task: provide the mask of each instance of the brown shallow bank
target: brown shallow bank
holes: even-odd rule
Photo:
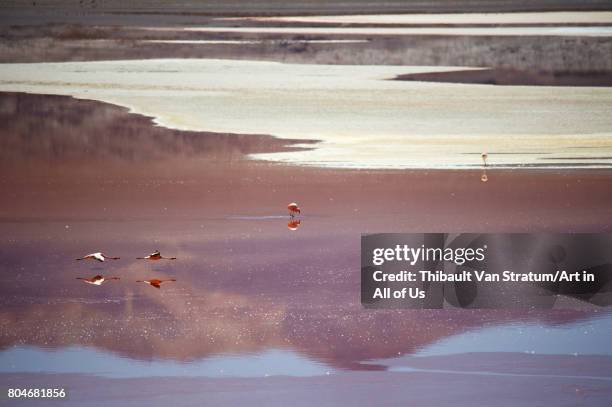
[[[324,35],[318,34],[295,34],[196,32],[185,31],[183,25],[164,31],[121,26],[100,26],[90,27],[80,24],[34,25],[29,24],[22,26],[0,25],[0,62],[48,62],[143,59],[156,58],[208,58],[261,60],[300,63],[378,65],[495,67],[535,72],[539,70],[601,73],[612,71],[609,55],[612,51],[612,42],[608,38],[576,36],[557,37],[515,36],[428,36],[387,35],[381,36],[349,34]],[[173,41],[168,43],[155,41]],[[356,41],[351,43],[341,41]]]
[[[436,82],[461,83],[520,86],[586,86],[590,87],[603,86],[612,86],[612,73],[603,71],[601,72],[579,72],[547,71],[525,71],[509,69],[482,69],[478,70],[469,70],[412,74],[400,75],[393,79],[398,80]]]
[[[66,14],[84,13],[99,14],[109,13],[127,14],[202,15],[206,16],[215,15],[305,15],[387,13],[496,12],[530,11],[581,10],[610,10],[609,4],[604,0],[546,0],[501,2],[493,0],[438,0],[429,2],[396,0],[380,2],[373,2],[369,0],[329,1],[322,2],[318,1],[257,0],[246,2],[239,0],[207,0],[196,2],[185,0],[163,1],[137,0],[128,2],[113,0],[80,2],[68,0],[39,0],[27,3],[17,0],[8,0],[3,3],[3,9],[10,10],[37,12],[43,15],[47,12],[57,19]]]
[[[341,23],[326,24],[332,31],[323,33],[316,31],[319,24],[292,22],[215,18],[210,16],[139,14],[90,11],[21,12],[0,9],[0,62],[44,62],[114,60],[164,58],[210,58],[278,61],[296,63],[382,65],[494,67],[532,72],[544,71],[597,74],[612,71],[612,63],[609,57],[612,51],[612,43],[607,36],[591,36],[592,32],[607,28],[595,23],[575,27],[570,23],[560,24],[557,30],[566,31],[566,35],[557,36],[555,26],[545,35],[538,35],[529,28],[546,28],[546,23],[514,29],[512,35],[503,35],[493,27],[486,35],[464,35],[461,29],[471,27],[463,23],[456,32],[408,34],[401,31],[385,31],[388,27],[377,27],[361,32]],[[374,2],[368,4],[377,8],[380,14],[387,3]],[[306,2],[280,2],[294,5],[314,4]],[[512,28],[512,24],[500,24],[499,29]],[[302,30],[298,32],[282,31],[282,28]],[[460,7],[453,4],[453,12],[460,12]],[[570,2],[575,6],[585,6],[581,3]],[[477,1],[476,8],[484,3]],[[411,2],[401,4],[411,6]]]

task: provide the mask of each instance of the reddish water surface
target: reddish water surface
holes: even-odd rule
[[[71,402],[81,405],[110,396],[101,389],[112,385],[124,400],[163,405],[171,395],[196,404],[203,390],[214,403],[237,403],[252,395],[247,389],[260,389],[253,402],[282,405],[309,395],[319,403],[350,402],[371,406],[380,390],[395,402],[438,400],[468,405],[476,392],[489,401],[510,388],[521,389],[522,400],[569,404],[586,400],[603,406],[612,393],[609,354],[601,342],[610,329],[601,311],[585,306],[579,310],[527,311],[486,311],[436,310],[376,311],[363,309],[359,302],[360,234],[371,232],[543,232],[612,231],[612,172],[600,170],[554,171],[523,170],[487,172],[488,182],[481,182],[482,171],[384,171],[305,168],[247,160],[246,153],[290,150],[290,141],[264,136],[180,132],[153,126],[150,120],[101,103],[56,96],[0,94],[0,356],[25,351],[16,363],[2,370],[2,382],[17,385],[63,385],[71,389]],[[571,333],[570,345],[552,356],[533,355],[499,333],[500,349],[477,356],[413,356],[445,340],[497,326],[518,332],[528,327],[553,330],[553,339]],[[134,366],[153,376],[182,376],[176,366],[194,366],[210,363],[184,374],[193,378],[148,378],[159,397],[152,401],[141,389],[143,379],[133,377]],[[67,371],[49,361],[55,351],[82,361],[82,369]],[[77,262],[73,259],[97,250],[122,259],[103,263]],[[87,357],[92,365],[101,358],[120,358],[107,376],[88,369]],[[96,287],[75,279],[98,274],[122,278]],[[291,224],[285,206],[294,200],[303,209],[299,225]],[[178,260],[151,262],[135,259],[157,250]],[[152,278],[176,278],[158,290],[135,280]],[[567,353],[573,346],[593,351],[590,356]],[[530,344],[541,350],[542,340],[535,337]],[[430,393],[442,379],[448,386]],[[477,373],[457,376],[468,369]],[[266,369],[249,368],[261,363]]]

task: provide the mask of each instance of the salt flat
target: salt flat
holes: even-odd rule
[[[193,32],[218,33],[279,34],[314,35],[413,35],[470,36],[573,36],[612,37],[612,27],[595,25],[593,26],[531,26],[521,27],[507,26],[485,27],[272,27],[268,26],[262,27],[189,27],[183,28],[184,31]],[[176,28],[148,27],[142,27],[142,30],[159,31],[174,31]]]
[[[199,59],[151,60],[16,64],[0,64],[0,90],[46,94],[70,95],[79,98],[92,99],[129,107],[132,111],[154,117],[159,125],[177,129],[250,134],[268,134],[285,138],[322,140],[314,150],[256,155],[261,159],[320,166],[366,168],[457,168],[480,165],[480,152],[488,151],[492,166],[609,167],[612,161],[612,88],[597,88],[496,86],[414,82],[388,80],[400,74],[465,69],[449,67],[427,67],[287,64],[271,62]]]
[[[418,14],[380,14],[309,16],[288,16],[258,17],[226,18],[223,20],[251,20],[277,22],[337,23],[343,24],[466,24],[577,24],[612,23],[612,12],[606,11],[563,11],[559,12],[524,12],[502,13],[440,13]]]
[[[191,44],[214,45],[224,44],[225,45],[263,44],[282,40],[139,40],[143,43],[179,44]],[[285,40],[286,43],[300,43],[304,44],[308,43],[319,44],[337,44],[364,43],[369,41],[367,40],[311,40],[306,39],[302,40]]]

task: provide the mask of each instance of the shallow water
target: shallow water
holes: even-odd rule
[[[612,315],[604,312],[603,315],[597,315],[590,319],[562,325],[549,325],[533,323],[514,323],[492,326],[475,330],[440,340],[417,351],[414,355],[420,357],[445,355],[465,353],[494,352],[507,352],[546,355],[599,355],[612,356],[612,348],[610,348],[608,339],[612,334]]]
[[[114,378],[159,377],[179,377],[238,378],[284,376],[303,377],[342,374],[343,368],[334,367],[334,360],[321,360],[315,355],[305,355],[296,350],[272,347],[258,352],[230,353],[220,351],[210,356],[183,361],[166,358],[153,357],[147,360],[133,358],[128,355],[76,345],[61,347],[47,347],[15,345],[0,351],[0,373],[24,373],[83,374]],[[413,353],[401,354],[382,360],[363,360],[364,365],[357,365],[348,369],[366,370],[369,364],[391,372],[459,373],[482,375],[508,375],[541,377],[543,374],[517,373],[505,373],[501,371],[464,371],[409,367],[414,357],[424,358],[435,356],[469,354],[473,358],[479,358],[478,354],[505,354],[512,353],[536,355],[572,356],[576,358],[587,356],[612,357],[612,351],[607,340],[612,334],[612,315],[608,313],[573,323],[553,325],[536,322],[518,322],[473,329],[441,339]],[[547,374],[551,377],[596,379],[612,381],[612,376],[564,375]],[[376,340],[384,340],[380,336]]]
[[[370,232],[544,232],[612,232],[611,88],[562,88],[405,83],[389,80],[409,73],[455,71],[456,67],[306,65],[224,60],[159,60],[0,65],[0,89],[34,93],[0,93],[0,343],[0,380],[4,387],[66,387],[69,397],[63,404],[79,406],[122,405],[292,405],[433,405],[513,407],[520,404],[608,406],[612,393],[611,314],[606,310],[562,295],[551,310],[365,310],[359,303],[359,235]],[[564,65],[575,43],[593,50],[580,54],[590,67],[608,66],[598,53],[611,29],[585,14],[511,14],[495,15],[497,23],[534,24],[530,27],[271,27],[208,27],[212,32],[201,35],[198,25],[211,23],[208,16],[188,21],[194,32],[168,27],[191,16],[117,16],[132,21],[165,24],[167,31],[49,26],[30,39],[27,28],[7,31],[18,39],[5,49],[9,53],[26,44],[34,51],[11,54],[19,61],[203,56],[220,55],[300,61],[388,63],[405,49],[446,46],[457,54],[451,65],[465,63],[464,54],[478,44],[479,54],[503,54],[519,45],[517,60],[546,54]],[[420,23],[469,23],[477,15],[426,15]],[[122,259],[100,263],[78,262],[74,258],[99,250]],[[355,23],[405,23],[403,16],[353,17]],[[99,274],[121,278],[96,287],[75,279]],[[150,262],[135,259],[157,250],[178,260]],[[445,41],[428,35],[469,34],[468,45]],[[116,17],[96,15],[67,17],[69,21],[110,22]],[[485,39],[481,34],[536,35],[523,46],[520,38]],[[157,289],[136,281],[150,278],[177,279]],[[356,40],[352,33],[377,35],[364,46],[342,45]],[[303,215],[291,220],[286,211],[287,202],[299,202]],[[331,37],[290,37],[297,33],[332,32]],[[489,168],[481,169],[480,153],[489,152]],[[369,53],[381,46],[390,55]]]
[[[287,376],[302,377],[331,374],[335,369],[322,363],[306,358],[295,352],[278,349],[272,349],[257,353],[218,355],[199,360],[184,362],[160,359],[146,361],[137,360],[111,353],[89,348],[74,346],[57,349],[50,349],[27,347],[16,347],[0,352],[0,373],[45,373],[62,374],[75,373],[114,378],[158,377],[205,377],[212,378],[235,377],[241,378],[279,376]],[[82,360],[88,361],[83,365]]]
[[[609,336],[609,319],[588,304],[558,301],[577,310],[481,310],[367,311],[359,303],[359,233],[386,231],[470,230],[475,231],[609,231],[612,224],[609,208],[612,201],[609,172],[518,172],[490,171],[488,183],[482,183],[480,171],[376,171],[317,169],[264,164],[245,159],[249,153],[292,149],[291,141],[263,136],[181,132],[153,126],[150,120],[102,103],[57,96],[2,94],[0,100],[1,180],[5,192],[0,199],[0,302],[2,306],[0,338],[6,372],[76,372],[119,377],[161,373],[207,377],[317,376],[350,371],[384,371],[406,355],[427,356],[473,350],[480,342],[496,342],[498,347],[481,347],[495,353],[545,350],[546,342],[570,343],[554,354],[571,358],[580,345],[605,356],[600,338]],[[74,258],[99,250],[122,259],[103,263],[76,262]],[[75,279],[98,274],[122,278],[96,287]],[[135,259],[156,250],[179,260],[150,262]],[[157,289],[135,281],[154,277],[178,279]],[[286,213],[287,202],[298,201],[303,211],[297,224]],[[58,365],[60,359],[92,361],[81,369],[75,364]],[[515,339],[523,331],[524,343]],[[588,334],[576,335],[584,328]]]

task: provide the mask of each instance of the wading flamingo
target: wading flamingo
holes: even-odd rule
[[[301,220],[297,219],[293,219],[288,222],[288,229],[292,230],[293,231],[297,230],[301,223]]]
[[[149,280],[138,280],[135,282],[141,282],[146,283],[154,287],[159,289],[161,288],[161,284],[165,282],[174,282],[177,280],[175,279],[167,279],[163,280],[157,279],[153,279]]]
[[[117,257],[111,257],[104,254],[100,252],[96,252],[96,253],[89,254],[81,258],[77,258],[76,260],[96,260],[100,262],[104,262],[106,259],[117,260],[121,258]]]
[[[155,260],[160,260],[164,259],[169,260],[175,260],[178,258],[174,257],[163,257],[158,249],[156,251],[145,257],[139,257],[136,259]]]
[[[118,277],[105,277],[101,275],[96,275],[96,276],[89,278],[77,277],[76,279],[92,285],[100,285],[106,281],[113,280],[120,280],[120,278]]]
[[[296,214],[300,214],[302,212],[296,203],[290,203],[288,206],[289,213],[292,218],[296,216]]]

